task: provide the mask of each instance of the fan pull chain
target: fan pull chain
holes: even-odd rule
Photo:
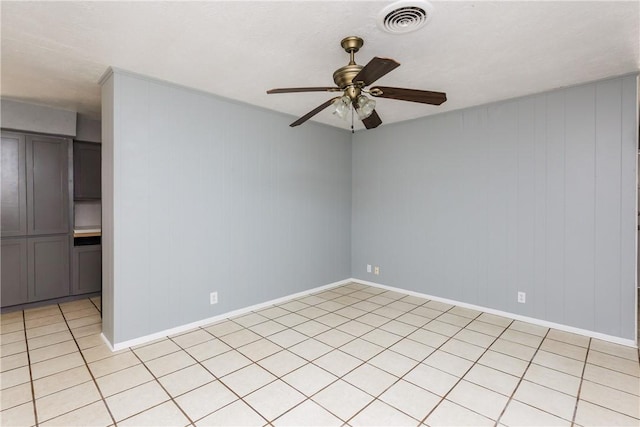
[[[352,134],[356,133],[354,131],[354,110],[352,106],[351,110],[352,116],[351,124],[351,128]]]

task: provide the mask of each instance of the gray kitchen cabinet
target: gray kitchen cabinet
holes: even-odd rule
[[[101,245],[90,245],[86,246],[75,246],[73,249],[73,267],[72,294],[75,295],[101,291],[102,270],[101,253]]]
[[[28,303],[27,270],[27,263],[28,257],[27,242],[27,238],[8,238],[1,241],[1,249],[2,253],[0,269],[1,290],[0,297],[3,306],[7,306]]]
[[[84,142],[74,142],[73,147],[74,187],[74,200],[96,200],[101,198],[101,144]]]
[[[62,235],[60,236],[36,237],[27,239],[28,249],[28,298],[30,302],[43,300],[65,296],[69,295],[69,278],[70,266],[69,262],[70,244],[70,239],[68,235]]]
[[[69,139],[42,136],[28,135],[26,145],[27,207],[27,230],[29,235],[55,234],[68,233],[70,221],[69,214]]]
[[[2,132],[1,137],[1,187],[0,191],[1,197],[0,203],[1,233],[2,237],[27,235],[26,170],[26,144],[24,135],[6,132]]]

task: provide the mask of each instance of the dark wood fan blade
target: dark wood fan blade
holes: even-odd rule
[[[305,122],[318,113],[326,108],[330,105],[337,99],[340,97],[336,97],[329,100],[317,107],[316,108],[305,115],[301,117],[297,120],[290,124],[290,127],[294,127],[299,125]]]
[[[380,125],[382,121],[376,111],[374,110],[372,114],[367,118],[363,120],[362,121],[366,128],[369,129],[375,128]]]
[[[435,105],[439,105],[443,103],[447,100],[446,93],[420,90],[378,86],[370,89],[370,93],[372,96],[421,103]]]
[[[371,61],[368,62],[352,80],[353,83],[358,82],[363,82],[365,87],[367,86],[401,65],[393,59],[387,58],[374,57]]]
[[[282,88],[267,90],[267,94],[289,93],[302,92],[324,92],[326,91],[331,92],[340,91],[341,89],[337,87],[303,87],[299,88]]]

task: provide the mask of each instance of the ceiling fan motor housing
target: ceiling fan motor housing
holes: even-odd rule
[[[355,64],[350,64],[340,68],[333,73],[333,79],[337,86],[343,89],[352,84],[353,78],[359,73],[363,66]]]

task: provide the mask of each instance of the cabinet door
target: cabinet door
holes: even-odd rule
[[[27,275],[27,238],[12,238],[1,240],[1,271],[0,276],[1,284],[1,288],[0,300],[3,307],[26,303],[28,300]]]
[[[73,250],[73,276],[72,293],[73,295],[95,292],[99,292],[101,289],[102,269],[101,258],[101,245],[90,245],[88,246],[76,246]]]
[[[0,188],[1,198],[0,202],[1,210],[1,233],[2,237],[13,236],[23,236],[27,234],[26,189],[26,163],[25,140],[24,135],[2,132],[1,137],[1,190]]]
[[[80,200],[85,199],[101,199],[101,145],[93,143],[74,142],[73,162],[74,168],[74,199]]]
[[[58,236],[28,238],[28,287],[29,291],[28,296],[29,301],[37,301],[70,295],[70,284],[69,244],[70,239],[68,235]]]
[[[69,140],[60,138],[37,136],[27,136],[26,152],[27,156],[27,203],[29,207],[28,212],[28,235],[68,233],[70,227],[69,208],[69,181],[68,176],[69,162]]]

